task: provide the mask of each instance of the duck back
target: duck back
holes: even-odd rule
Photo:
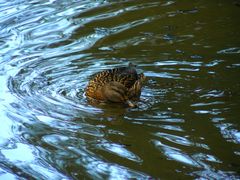
[[[141,93],[141,88],[144,75],[142,74],[137,74],[136,67],[135,69],[136,66],[131,63],[126,67],[120,67],[103,71],[98,73],[94,74],[91,80],[90,80],[86,89],[86,95],[95,99],[102,100],[103,100],[107,99],[111,101],[111,100],[110,95],[115,95],[121,99],[123,99],[120,101],[124,101],[130,98],[135,98],[133,97],[139,98],[139,97]],[[121,91],[121,95],[117,94]]]

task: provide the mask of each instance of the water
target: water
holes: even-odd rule
[[[130,178],[143,179],[155,178],[172,179],[196,179],[200,178],[217,179],[240,179],[240,127],[239,123],[240,83],[239,77],[240,69],[240,48],[239,1],[225,1],[158,1],[154,0],[128,1],[98,1],[82,0],[60,1],[50,0],[38,1],[34,0],[28,1],[21,0],[5,1],[1,0],[0,5],[0,122],[0,179],[80,179],[84,178],[95,179],[126,179]],[[91,75],[102,70],[128,64],[128,62],[134,62],[147,78],[138,108],[127,108],[119,104],[99,105],[89,103],[84,94],[84,90]]]

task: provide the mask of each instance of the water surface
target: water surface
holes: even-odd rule
[[[113,1],[67,0],[57,1],[53,0],[35,1],[14,0],[0,2],[0,122],[0,179],[81,179],[85,177],[91,179],[123,179],[134,178],[138,179],[161,178],[195,179],[199,178],[218,179],[224,178],[233,179],[240,178],[240,126],[239,122],[240,86],[240,48],[239,1],[208,1],[204,0],[194,1],[167,1],[145,0],[135,1],[129,0]],[[138,65],[138,70],[144,72],[147,79],[137,108],[129,108],[118,104],[89,104],[84,94],[84,90],[91,75],[102,70],[129,64],[128,61]]]

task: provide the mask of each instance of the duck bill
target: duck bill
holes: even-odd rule
[[[136,107],[138,106],[129,100],[126,101],[126,102],[128,106],[134,108],[132,107]]]

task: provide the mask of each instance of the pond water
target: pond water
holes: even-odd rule
[[[115,1],[107,0],[92,1],[88,0],[11,0],[1,0],[0,5],[0,121],[0,179],[83,179],[128,179],[132,178],[141,179],[161,178],[166,179],[193,179],[197,178],[218,179],[240,179],[240,115],[239,111],[240,103],[240,2],[232,0],[196,0],[192,1],[126,0]],[[128,108],[120,104],[92,104],[87,101],[84,90],[91,75],[102,70],[126,65],[130,62],[137,64],[139,71],[144,72],[146,78],[138,108]]]

